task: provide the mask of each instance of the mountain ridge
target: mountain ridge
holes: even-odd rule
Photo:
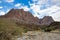
[[[10,19],[23,23],[30,24],[43,25],[48,25],[53,22],[54,22],[54,21],[51,16],[45,16],[44,18],[40,19],[36,17],[33,16],[32,13],[28,12],[30,11],[25,11],[22,9],[11,9],[8,13],[2,16],[0,16],[0,18],[6,18]]]

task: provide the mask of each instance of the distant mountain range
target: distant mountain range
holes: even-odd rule
[[[25,11],[22,9],[11,9],[8,13],[2,16],[0,16],[0,18],[5,18],[16,21],[16,22],[23,23],[24,25],[24,23],[28,24],[32,24],[41,25],[50,25],[53,21],[54,23],[54,21],[51,16],[45,16],[44,18],[40,19],[36,17],[33,16],[29,11]]]

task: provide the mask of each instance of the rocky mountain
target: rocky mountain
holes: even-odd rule
[[[25,11],[22,9],[11,9],[8,13],[2,16],[0,16],[0,18],[7,18],[12,20],[17,21],[21,23],[31,24],[42,25],[48,25],[53,22],[55,21],[51,18],[53,17],[47,16],[43,17],[45,18],[40,19],[36,17],[33,16],[29,11]]]
[[[45,16],[41,21],[41,25],[48,25],[52,23],[53,21],[54,23],[54,21],[51,16]]]

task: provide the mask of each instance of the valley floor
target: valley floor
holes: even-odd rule
[[[58,33],[51,33],[45,32],[41,32],[37,31],[39,32],[34,31],[30,31],[26,33],[25,34],[24,32],[22,37],[15,38],[15,40],[60,40],[60,34]]]

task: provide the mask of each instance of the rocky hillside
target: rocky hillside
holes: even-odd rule
[[[38,18],[33,16],[30,12],[26,11],[25,11],[22,9],[11,9],[8,13],[3,16],[0,17],[1,18],[6,18],[17,21],[21,23],[31,24],[42,25],[48,25],[53,22],[55,21],[51,18],[53,17],[47,16],[43,17],[45,18],[39,19]]]
[[[54,21],[51,16],[45,16],[41,21],[41,25],[48,25],[52,23],[53,21],[54,23]]]

